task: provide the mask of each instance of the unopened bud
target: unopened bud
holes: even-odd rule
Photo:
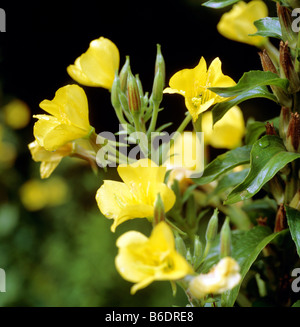
[[[265,126],[266,128],[266,135],[277,135],[276,130],[275,130],[273,122],[271,123],[267,122]]]
[[[187,257],[186,256],[187,251],[186,246],[181,236],[177,233],[176,232],[175,239],[175,245],[177,252],[183,256],[183,257]]]
[[[120,85],[120,81],[118,75],[116,74],[112,85],[111,94],[111,102],[115,110],[120,110],[119,109],[121,106],[120,99],[119,101]]]
[[[126,56],[126,60],[121,70],[119,75],[120,83],[120,87],[122,92],[126,93],[127,85],[127,81],[128,73],[130,69],[130,61],[129,56]]]
[[[281,105],[288,107],[292,106],[292,100],[286,92],[281,88],[276,86],[270,85],[271,88],[276,97]],[[273,73],[278,74],[277,70],[266,50],[262,50],[264,51],[259,53],[259,54],[261,61],[262,66],[264,71],[269,71]]]
[[[277,70],[272,61],[265,48],[263,51],[258,53],[260,57],[262,66],[264,71],[271,71],[271,72],[276,74],[278,73]]]
[[[287,221],[285,209],[283,204],[280,204],[280,205],[277,212],[275,222],[274,233],[279,232],[287,228]]]
[[[282,36],[283,41],[288,41],[289,45],[294,49],[296,47],[297,41],[297,33],[294,32],[292,28],[293,21],[292,14],[291,10],[285,6],[281,6],[277,1],[277,12],[281,28]]]
[[[279,120],[279,132],[280,136],[284,141],[285,142],[290,119],[291,115],[291,111],[290,108],[286,107],[282,107],[281,110]]]
[[[281,203],[283,203],[284,199],[284,182],[279,175],[275,175],[269,182],[270,190],[274,198],[278,204]]]
[[[280,45],[280,65],[281,75],[289,80],[289,89],[291,93],[295,93],[299,91],[300,87],[300,82],[298,74],[295,69],[294,65],[289,49],[288,43],[287,40],[284,44],[281,40]]]
[[[165,221],[165,214],[164,205],[162,200],[160,194],[158,194],[155,201],[154,206],[154,217],[153,221],[154,225],[157,225],[159,222],[164,221]]]
[[[227,217],[224,222],[220,232],[220,257],[223,258],[231,255],[231,232],[229,222],[229,218]]]
[[[139,89],[135,78],[132,74],[130,70],[128,71],[127,82],[127,91],[129,110],[130,108],[131,113],[135,113],[140,112],[141,108],[141,102],[140,98]]]
[[[290,121],[288,127],[286,138],[286,147],[288,151],[293,152],[300,152],[300,117],[298,113],[293,113],[292,112]]]
[[[208,224],[206,231],[206,235],[205,235],[207,243],[208,242],[212,242],[214,241],[217,234],[218,228],[218,209],[215,209],[213,214]]]
[[[200,264],[203,253],[203,246],[198,235],[195,235],[194,244],[193,261],[194,268],[197,269],[199,264]]]
[[[158,71],[159,70],[162,75],[163,86],[164,88],[165,78],[165,62],[161,52],[161,47],[158,43],[157,46],[157,52],[155,66],[155,70],[154,75],[155,77]]]
[[[155,76],[153,84],[152,95],[152,100],[158,104],[160,104],[162,100],[163,96],[163,92],[164,84],[163,75],[160,70],[158,70]]]

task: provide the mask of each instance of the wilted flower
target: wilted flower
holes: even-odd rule
[[[166,167],[158,166],[149,159],[142,159],[130,165],[119,165],[117,170],[124,183],[110,180],[105,180],[103,184],[96,193],[96,200],[101,211],[107,218],[115,220],[110,230],[114,231],[117,226],[127,220],[137,218],[147,218],[152,219],[154,212],[154,205],[158,194],[160,194],[166,212],[172,208],[175,202],[175,194],[164,182]]]
[[[74,80],[83,85],[89,86],[100,87],[106,88],[110,90],[112,86],[116,71],[118,71],[120,58],[119,57],[119,51],[115,44],[111,40],[101,37],[92,41],[87,51],[75,60],[74,65],[67,66],[67,70],[69,74]]]
[[[231,289],[237,285],[241,281],[241,276],[239,272],[240,268],[237,262],[233,258],[229,257],[225,257],[219,261],[207,274],[201,274],[197,276],[192,279],[189,285],[189,290],[192,295],[197,298],[202,298],[209,294],[219,294]]]
[[[189,274],[193,274],[193,270],[186,260],[175,249],[175,242],[173,232],[165,222],[161,222],[155,226],[149,238],[137,231],[129,231],[118,238],[117,245],[119,252],[115,261],[117,270],[125,280],[136,283],[131,289],[132,295],[138,290],[144,288],[154,281],[171,280],[178,280]]]
[[[249,36],[249,34],[253,34],[257,32],[257,30],[254,24],[254,21],[264,18],[268,16],[268,9],[266,5],[263,1],[255,0],[248,3],[241,1],[234,5],[233,8],[222,16],[220,21],[217,26],[219,33],[228,38],[232,40],[245,43],[259,47],[266,43],[268,39],[264,37],[260,36]]]
[[[49,151],[53,151],[58,149],[69,142],[80,138],[87,137],[93,129],[89,124],[88,111],[88,104],[86,95],[83,89],[77,85],[68,85],[61,88],[57,91],[53,100],[45,100],[40,103],[40,107],[51,115],[34,115],[33,117],[40,119],[34,124],[34,136],[39,145]]]
[[[245,124],[242,112],[238,106],[233,106],[213,127],[212,112],[204,112],[202,119],[202,129],[204,133],[204,142],[216,148],[223,148],[232,149],[236,147],[240,146],[243,137],[245,133]]]
[[[169,82],[170,87],[166,88],[163,92],[172,94],[177,93],[184,96],[186,106],[195,122],[200,114],[210,108],[214,104],[228,100],[228,98],[224,98],[209,90],[212,87],[227,87],[234,86],[235,82],[230,77],[223,74],[221,68],[221,62],[219,58],[215,58],[210,65],[208,69],[205,59],[202,56],[198,65],[192,69],[184,69],[174,74],[171,78]]]

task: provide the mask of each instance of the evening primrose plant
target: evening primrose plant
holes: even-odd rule
[[[158,45],[151,92],[145,92],[139,76],[133,74],[129,55],[122,61],[118,47],[110,40],[102,36],[92,41],[87,51],[76,59],[74,64],[66,67],[75,84],[65,85],[57,91],[53,100],[43,100],[39,106],[49,114],[33,116],[38,119],[34,126],[35,140],[28,145],[34,161],[39,162],[41,178],[48,178],[63,159],[68,156],[81,158],[89,163],[94,171],[116,169],[122,182],[104,178],[95,194],[91,194],[99,208],[99,219],[110,219],[112,233],[133,219],[139,219],[151,228],[150,236],[135,230],[129,230],[118,237],[116,244],[118,251],[115,261],[117,271],[130,284],[132,296],[153,283],[170,282],[172,292],[176,295],[177,285],[185,292],[187,306],[298,306],[293,269],[300,266],[300,196],[299,171],[300,167],[299,44],[298,32],[292,29],[292,10],[296,7],[292,1],[269,3],[257,0],[246,3],[235,0],[209,0],[202,5],[212,8],[228,8],[221,18],[216,29],[231,42],[236,41],[258,48],[262,69],[241,73],[240,80],[234,81],[228,72],[223,72],[221,59],[216,53],[212,62],[207,62],[201,53],[197,54],[199,62],[196,67],[181,67],[167,82],[168,72],[160,45]],[[98,87],[105,88],[120,127],[119,131],[95,131],[89,120],[88,101],[83,87]],[[173,122],[159,125],[162,97],[183,96],[186,109],[185,118],[171,134],[167,133]],[[280,115],[265,122],[252,118],[244,122],[243,102],[261,98],[271,100],[275,108],[281,108]],[[221,154],[211,158],[209,148],[218,148]],[[268,5],[278,12],[276,17],[268,17]]]

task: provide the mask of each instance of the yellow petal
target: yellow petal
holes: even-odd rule
[[[100,38],[92,41],[87,51],[78,58],[76,60],[74,65],[68,67],[68,72],[72,78],[83,85],[105,87],[103,88],[111,89],[116,72],[119,68],[119,53],[118,49],[114,43],[108,39],[101,37]]]
[[[253,23],[257,20],[268,16],[268,9],[266,5],[263,1],[258,0],[254,0],[246,4],[245,2],[241,1],[234,5],[230,11],[226,13],[222,16],[220,21],[217,26],[219,33],[228,38],[235,41],[241,42],[260,47],[261,47],[268,39],[260,36],[249,36],[249,34],[253,34],[258,31]]]
[[[226,148],[231,149],[235,148],[240,145],[243,137],[245,133],[245,124],[242,112],[238,106],[234,106],[225,114],[221,120],[219,120],[212,128],[212,113],[208,112],[204,113],[202,119],[202,126],[204,134],[204,139],[205,143],[210,145],[216,148]]]

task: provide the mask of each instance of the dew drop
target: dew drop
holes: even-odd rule
[[[262,140],[260,141],[259,142],[259,146],[264,149],[265,148],[267,148],[270,144],[271,143],[267,140]]]

